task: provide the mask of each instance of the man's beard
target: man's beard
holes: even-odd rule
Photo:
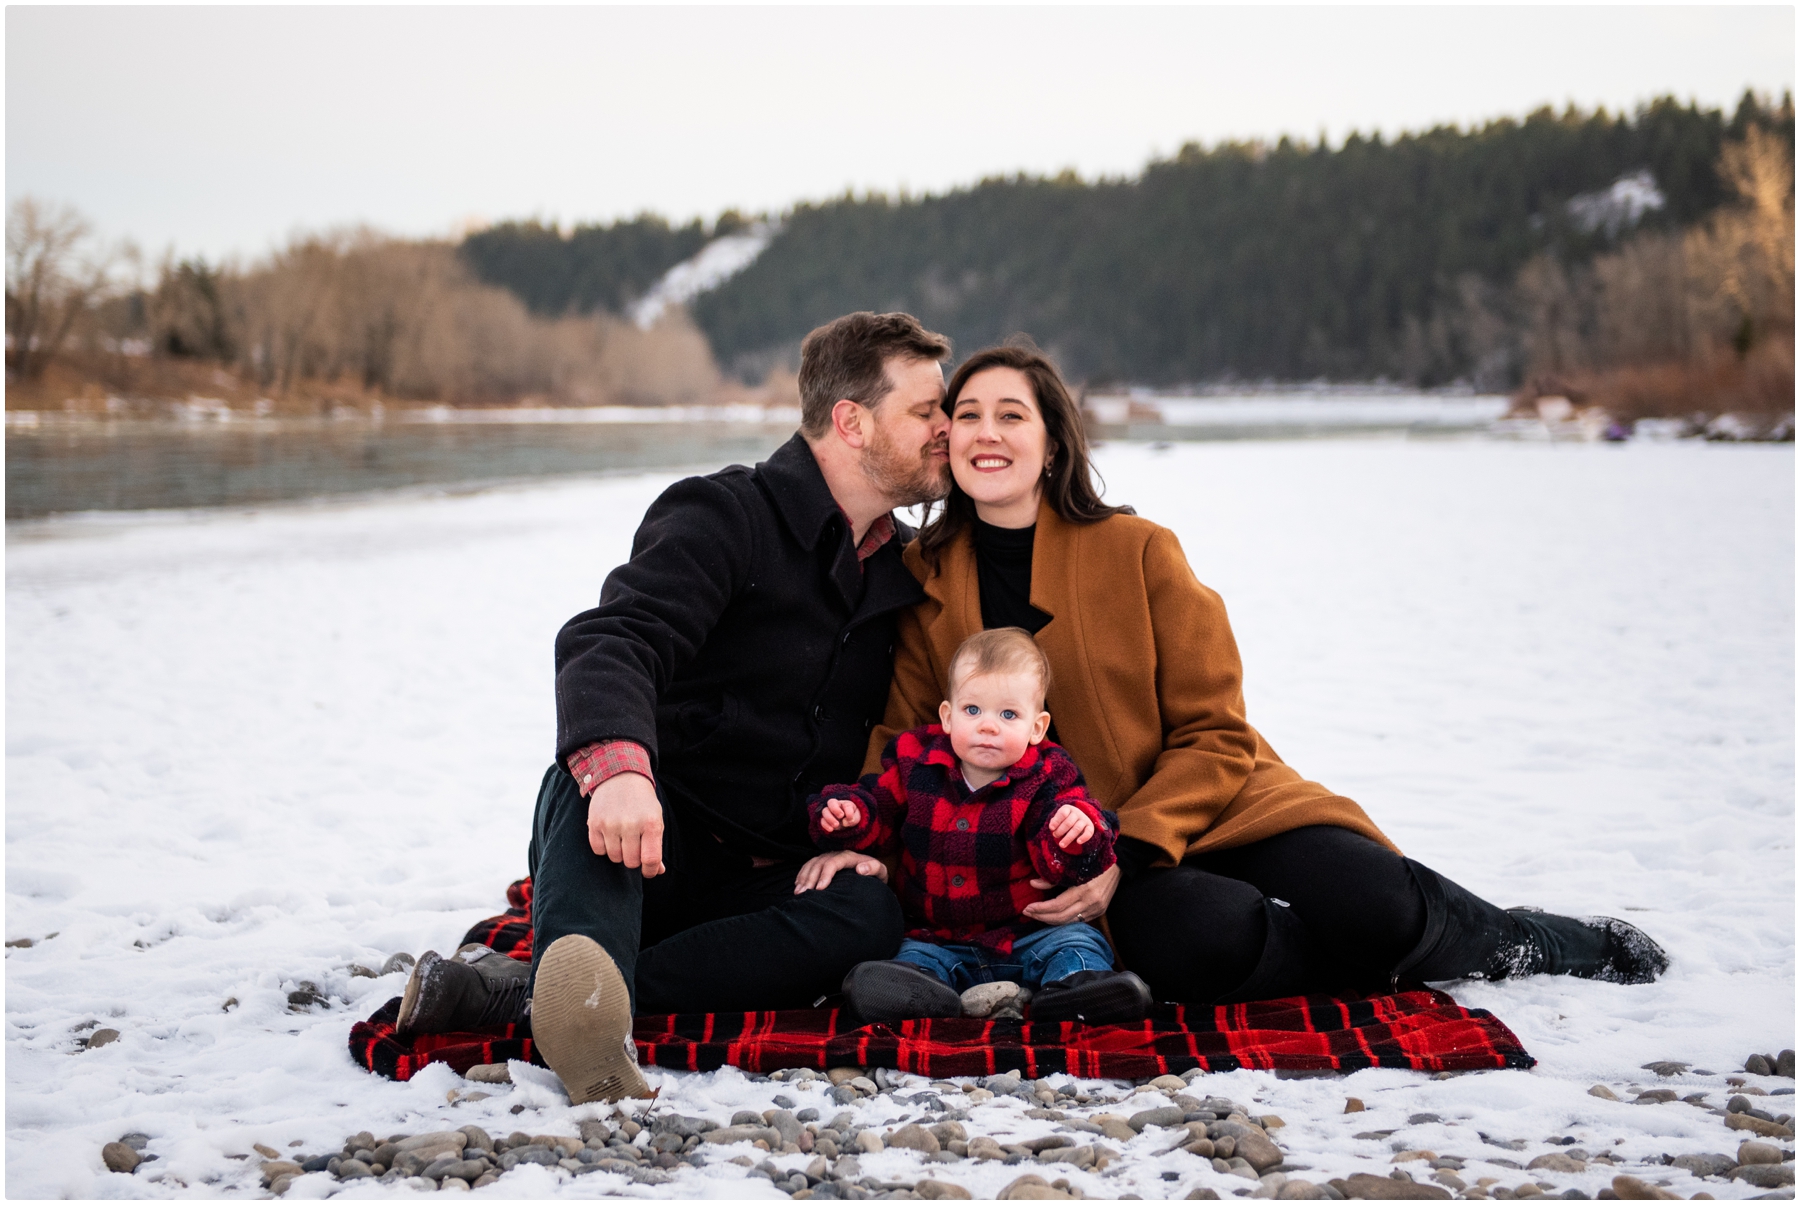
[[[947,440],[934,443],[916,452],[908,453],[892,440],[883,426],[876,421],[860,462],[863,474],[878,489],[892,499],[894,507],[907,507],[941,500],[948,495],[951,477],[947,460],[940,460],[936,454],[947,446]]]

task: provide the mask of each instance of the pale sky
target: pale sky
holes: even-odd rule
[[[8,6],[6,13],[6,194],[74,204],[108,237],[130,237],[152,253],[257,256],[295,231],[362,222],[403,235],[448,235],[471,221],[533,216],[565,222],[610,219],[649,209],[680,220],[733,208],[770,212],[851,190],[938,191],[1011,172],[1129,175],[1186,142],[1403,130],[1522,114],[1543,103],[1627,108],[1660,93],[1730,107],[1747,86],[1777,96],[1794,86],[1794,7],[1087,8],[1083,7],[93,8]]]

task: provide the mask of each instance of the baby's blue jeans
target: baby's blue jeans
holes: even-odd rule
[[[1014,981],[1035,989],[1083,970],[1111,971],[1115,955],[1100,932],[1088,924],[1076,922],[1040,929],[1014,942],[1011,953],[1005,956],[975,945],[930,943],[909,938],[903,940],[895,959],[918,967],[940,978],[959,993],[979,984],[997,981]]]

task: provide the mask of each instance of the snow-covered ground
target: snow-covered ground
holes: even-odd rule
[[[399,1085],[359,1071],[346,1054],[346,1027],[401,989],[401,978],[351,978],[347,965],[452,945],[523,870],[533,790],[553,744],[550,638],[624,555],[640,511],[671,478],[665,475],[220,513],[105,516],[8,526],[6,896],[6,954],[6,1190],[13,1196],[157,1196],[261,1192],[251,1142],[317,1154],[351,1135],[483,1125],[494,1132],[573,1133],[578,1116],[539,1083],[449,1105],[462,1081],[442,1067]],[[1111,494],[1177,531],[1199,576],[1226,597],[1244,654],[1252,719],[1302,772],[1356,797],[1408,852],[1497,902],[1626,915],[1666,945],[1674,964],[1664,981],[1640,988],[1548,978],[1454,987],[1458,1000],[1495,1011],[1541,1061],[1536,1070],[1435,1079],[1395,1070],[1299,1081],[1246,1071],[1201,1079],[1195,1093],[1233,1097],[1287,1120],[1279,1135],[1300,1178],[1385,1173],[1397,1145],[1466,1159],[1465,1179],[1521,1184],[1528,1174],[1482,1160],[1525,1162],[1563,1135],[1687,1196],[1745,1197],[1760,1190],[1659,1166],[1662,1154],[1736,1151],[1741,1134],[1692,1104],[1619,1104],[1588,1095],[1590,1085],[1668,1087],[1721,1106],[1746,1055],[1794,1045],[1794,454],[1791,446],[1362,441],[1109,446],[1100,456]],[[1054,1168],[1091,1196],[1170,1196],[1247,1187],[1147,1131],[1105,1175]],[[525,1168],[483,1192],[492,1195],[774,1196],[773,1185],[720,1162],[659,1185]],[[835,1114],[819,1093],[724,1072],[695,1076],[651,1072],[670,1107],[721,1122],[784,1091]],[[100,1145],[141,1130],[158,1158],[129,1177],[103,1171]],[[1011,1100],[973,1109],[971,1132],[1051,1133]],[[989,1195],[1026,1168],[958,1162],[932,1171]],[[917,1154],[893,1150],[864,1158],[865,1172],[891,1181],[921,1177]],[[335,997],[330,1008],[290,1012],[286,993],[308,979]],[[1616,1171],[1530,1175],[1593,1195]],[[1696,1069],[1664,1081],[1640,1065],[1682,1059]],[[904,1111],[886,1095],[862,1110],[867,1125]],[[107,1046],[77,1049],[96,1023],[122,1034]],[[364,1181],[351,1196],[409,1192]],[[329,1184],[313,1175],[291,1191],[315,1196]],[[1791,1096],[1756,1103],[1789,1114]]]

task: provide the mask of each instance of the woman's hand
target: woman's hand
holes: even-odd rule
[[[888,876],[887,867],[879,860],[866,854],[847,850],[818,855],[804,863],[796,878],[794,893],[800,894],[813,889],[824,889],[840,870],[852,869],[859,875],[873,875],[886,883]]]
[[[1105,912],[1121,878],[1119,867],[1115,864],[1088,882],[1069,888],[1056,897],[1027,905],[1022,911],[1026,917],[1048,924],[1057,925],[1080,921],[1094,922]],[[1034,878],[1031,885],[1042,890],[1051,889],[1055,884]]]

